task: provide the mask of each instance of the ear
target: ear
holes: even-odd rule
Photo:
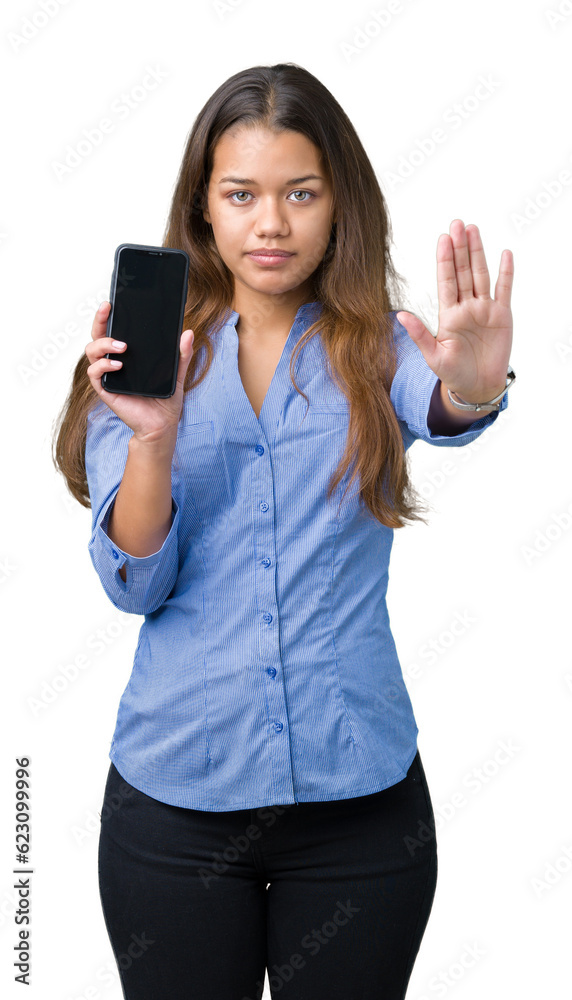
[[[209,224],[211,224],[211,221],[210,214],[207,207],[203,210],[203,217],[205,221]]]

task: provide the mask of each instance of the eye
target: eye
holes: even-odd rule
[[[298,203],[304,203],[314,198],[314,194],[311,192],[299,189],[290,193],[295,196],[294,201]],[[235,203],[243,204],[247,204],[250,197],[250,192],[244,191],[238,191],[229,195],[230,200],[236,199]],[[296,197],[300,195],[304,196],[302,198]]]

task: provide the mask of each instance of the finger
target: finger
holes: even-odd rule
[[[510,303],[514,274],[514,263],[512,251],[505,249],[501,256],[501,261],[498,278],[495,287],[495,300],[510,309]]]
[[[123,362],[105,358],[98,360],[88,367],[87,372],[88,376],[92,382],[98,381],[99,383],[105,371],[114,371],[119,370],[122,366]]]
[[[468,242],[472,275],[472,284],[475,296],[481,297],[486,299],[490,298],[490,284],[489,273],[484,252],[482,241],[478,227],[475,225],[471,224],[465,228]]]
[[[465,227],[462,221],[457,219],[452,221],[450,228],[450,235],[453,246],[454,262],[458,292],[458,302],[473,296],[473,279],[466,232]]]
[[[114,411],[114,401],[121,398],[117,393],[112,393],[104,389],[99,378],[98,380],[92,380],[92,384],[95,391],[102,401]]]
[[[120,353],[126,350],[127,346],[125,342],[118,341],[108,337],[99,337],[98,339],[87,344],[85,349],[85,353],[92,362],[100,358],[107,353]]]
[[[439,306],[445,308],[455,305],[458,300],[458,291],[452,244],[449,235],[443,234],[439,237],[437,248],[437,278]]]
[[[399,311],[396,314],[397,321],[404,327],[411,338],[420,350],[430,367],[433,367],[438,359],[439,349],[436,339],[422,321],[414,314],[404,311]]]
[[[111,305],[109,301],[105,301],[100,304],[93,321],[91,335],[94,340],[100,337],[107,336],[107,323],[110,311]]]
[[[122,363],[120,361],[118,365],[110,363],[109,359],[103,359],[88,367],[87,372],[93,389],[103,402],[113,409],[113,402],[117,397],[117,393],[112,393],[105,389],[102,384],[101,379],[106,370],[115,371],[120,370]],[[109,368],[104,367],[109,364]]]

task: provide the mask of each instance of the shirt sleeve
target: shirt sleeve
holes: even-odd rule
[[[394,335],[397,345],[397,369],[392,382],[390,398],[400,424],[406,451],[415,440],[420,439],[431,444],[443,446],[461,446],[474,440],[496,421],[500,412],[508,407],[508,393],[503,397],[499,410],[493,411],[477,419],[464,430],[452,435],[435,434],[430,431],[427,421],[432,394],[439,379],[427,364],[421,352],[404,327],[397,319],[395,311],[390,314],[393,318]]]
[[[165,600],[174,587],[178,573],[178,544],[179,506],[172,500],[173,519],[169,533],[162,546],[157,552],[145,557],[132,556],[113,543],[107,534],[107,526],[112,507],[122,479],[128,452],[128,443],[133,431],[103,403],[99,403],[88,417],[85,455],[87,479],[92,508],[92,532],[88,547],[92,562],[108,597],[117,608],[129,613],[148,614],[156,610]],[[119,569],[125,565],[126,581],[121,578]]]

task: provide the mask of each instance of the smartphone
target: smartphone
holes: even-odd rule
[[[107,324],[107,336],[125,342],[128,347],[120,354],[109,353],[105,357],[120,360],[124,363],[120,370],[104,373],[101,381],[104,389],[111,392],[165,398],[175,393],[179,355],[179,346],[188,288],[189,256],[184,250],[124,243],[118,246],[115,255],[110,294],[111,307]]]

